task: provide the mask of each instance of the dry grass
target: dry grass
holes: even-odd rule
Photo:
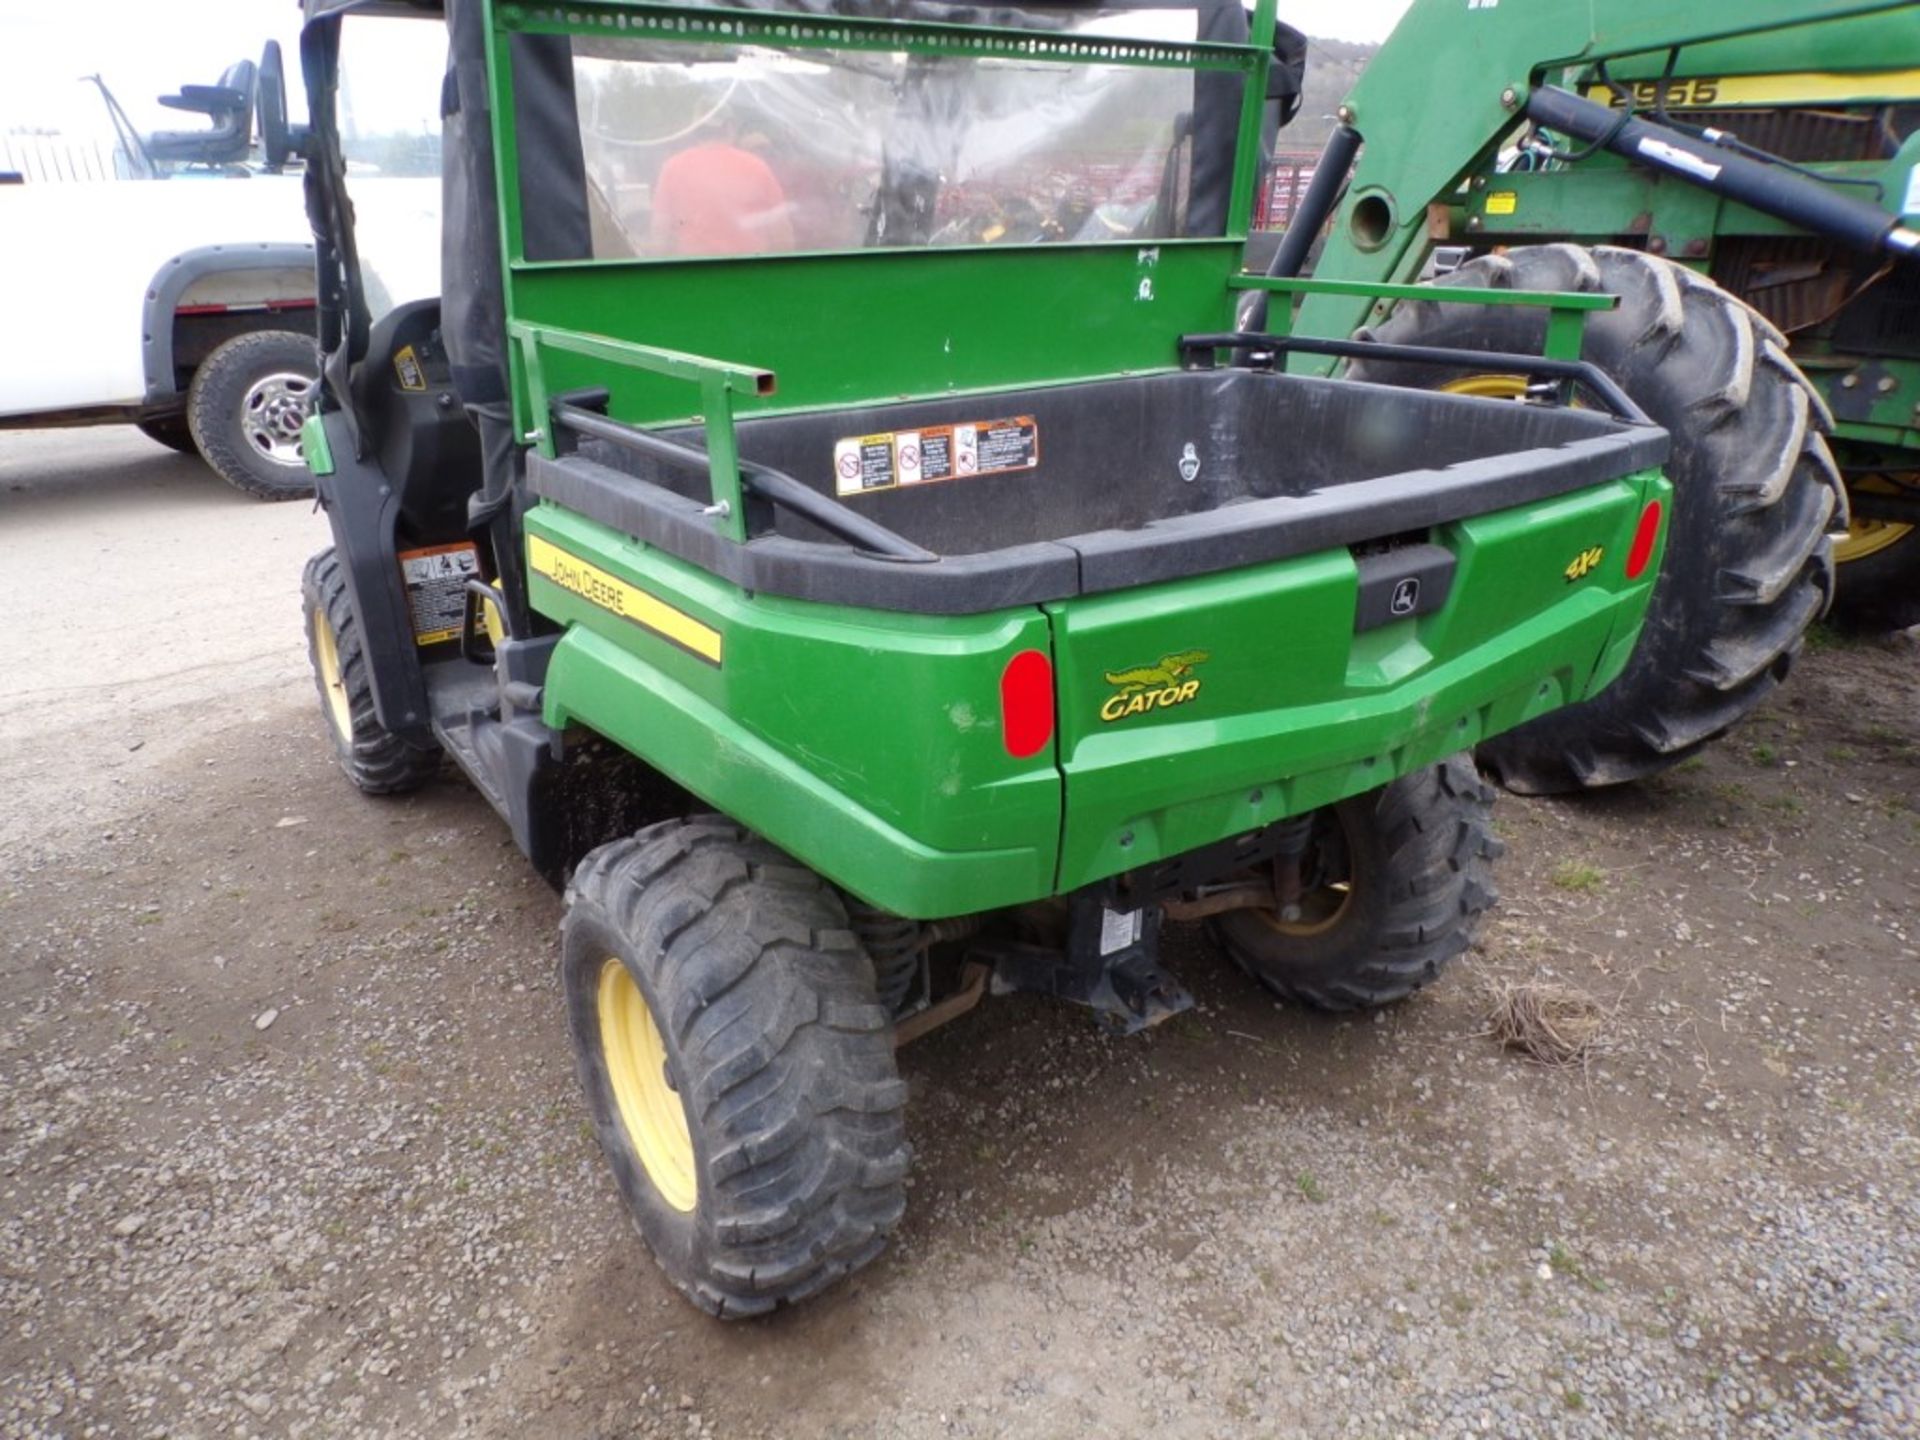
[[[1541,981],[1501,981],[1492,989],[1485,1033],[1543,1065],[1558,1068],[1583,1066],[1602,1044],[1615,1014],[1586,992],[1571,986]]]

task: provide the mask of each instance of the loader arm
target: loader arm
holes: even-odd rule
[[[1490,161],[1521,118],[1528,92],[1547,73],[1600,60],[1804,27],[1904,8],[1898,0],[1750,0],[1739,6],[1677,7],[1654,0],[1542,0],[1502,4],[1485,0],[1415,0],[1340,108],[1344,124],[1381,142],[1363,148],[1314,276],[1325,279],[1404,283],[1416,279],[1425,261],[1428,205],[1444,200]],[[1389,307],[1385,301],[1320,293],[1304,298],[1296,324],[1297,334],[1341,338]],[[1302,355],[1291,363],[1297,371],[1325,373],[1335,361]],[[1442,107],[1431,104],[1435,77],[1459,77]]]

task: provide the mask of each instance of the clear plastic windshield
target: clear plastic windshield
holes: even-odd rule
[[[1196,74],[1185,69],[1021,59],[599,39],[574,41],[574,95],[584,154],[594,258],[669,258],[855,249],[1164,239],[1188,235]],[[1193,39],[1194,13],[1168,12],[1161,39]],[[1107,22],[1095,16],[1072,29],[1099,34]]]

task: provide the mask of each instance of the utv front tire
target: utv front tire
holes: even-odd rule
[[[758,1314],[811,1295],[876,1257],[903,1213],[908,1152],[902,1122],[906,1091],[895,1066],[888,1016],[876,999],[873,972],[834,889],[768,844],[718,816],[659,823],[589,854],[574,874],[564,920],[562,973],[577,1067],[598,1139],[637,1227],[668,1278],[702,1309],[726,1319]]]
[[[1540,718],[1480,747],[1479,762],[1510,788],[1522,793],[1560,793],[1647,777],[1679,762],[1744,718],[1784,679],[1807,626],[1823,612],[1834,586],[1828,529],[1845,517],[1844,493],[1822,434],[1832,426],[1822,402],[1786,354],[1782,335],[1735,297],[1682,266],[1637,251],[1558,244],[1481,257],[1442,279],[1433,300],[1404,303],[1366,338],[1395,343],[1539,354],[1546,318],[1511,306],[1444,304],[1446,287],[1601,292],[1620,296],[1619,308],[1587,317],[1583,356],[1611,376],[1673,439],[1666,473],[1675,488],[1665,554],[1641,637],[1623,673],[1598,696]],[[1351,377],[1426,388],[1484,388],[1495,376],[1467,376],[1460,370],[1376,362],[1353,365]]]
[[[1502,848],[1491,832],[1492,792],[1464,757],[1456,757],[1334,806],[1317,816],[1313,850],[1314,888],[1303,899],[1301,915],[1284,920],[1271,909],[1233,910],[1213,921],[1214,936],[1236,964],[1282,999],[1320,1010],[1339,1012],[1382,1006],[1405,998],[1435,979],[1450,961],[1468,948],[1481,915],[1496,899],[1491,867]]]
[[[437,747],[422,745],[387,731],[377,718],[360,627],[336,552],[331,547],[310,558],[302,578],[302,599],[310,659],[326,725],[340,765],[358,789],[372,795],[398,794],[418,789],[439,771],[441,756]]]
[[[239,335],[216,348],[197,368],[189,389],[187,419],[195,445],[210,466],[226,481],[249,494],[269,501],[312,496],[314,486],[302,452],[301,427],[311,410],[317,386],[318,353],[312,337],[276,329]]]

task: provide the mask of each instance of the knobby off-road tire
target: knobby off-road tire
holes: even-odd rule
[[[659,823],[591,853],[574,873],[563,923],[563,981],[578,1070],[598,1137],[638,1229],[670,1280],[704,1310],[727,1319],[759,1314],[811,1295],[877,1257],[902,1214],[909,1153],[902,1129],[906,1090],[895,1065],[888,1016],[876,1000],[872,966],[853,935],[837,892],[775,848],[719,816]]]
[[[239,335],[218,347],[198,366],[188,391],[187,419],[195,445],[210,466],[231,485],[260,499],[279,500],[312,496],[314,487],[299,444],[299,424],[310,408],[317,382],[318,358],[313,338],[293,332],[270,330]]]
[[[1231,911],[1212,922],[1216,938],[1235,963],[1281,998],[1325,1011],[1350,1011],[1398,1002],[1435,979],[1450,961],[1469,947],[1480,916],[1496,901],[1491,865],[1503,848],[1491,833],[1492,789],[1481,781],[1466,756],[1459,756],[1332,807],[1331,817],[1344,841],[1344,872],[1345,896],[1329,914],[1288,926],[1267,910]]]
[[[175,451],[190,455],[199,453],[184,413],[135,421],[136,428],[148,438]]]
[[[335,551],[330,547],[311,557],[303,573],[302,594],[309,653],[325,723],[341,767],[355,786],[365,793],[378,795],[401,794],[416,789],[438,774],[442,758],[437,746],[421,745],[387,731],[376,717],[360,626]]]
[[[1547,245],[1476,259],[1442,280],[1439,286],[1601,292],[1620,295],[1620,308],[1588,316],[1583,355],[1617,381],[1673,438],[1666,474],[1675,488],[1663,562],[1641,638],[1624,672],[1601,694],[1489,741],[1479,749],[1480,763],[1509,788],[1522,793],[1557,793],[1624,782],[1656,773],[1687,757],[1751,712],[1785,677],[1807,626],[1822,613],[1834,589],[1828,530],[1845,526],[1845,494],[1823,436],[1832,426],[1823,402],[1786,355],[1784,337],[1757,313],[1706,279],[1668,261],[1626,249]],[[1367,337],[1389,342],[1540,353],[1546,318],[1538,311],[1421,301],[1403,305]],[[1434,389],[1460,379],[1462,371],[1360,362],[1352,377]]]

